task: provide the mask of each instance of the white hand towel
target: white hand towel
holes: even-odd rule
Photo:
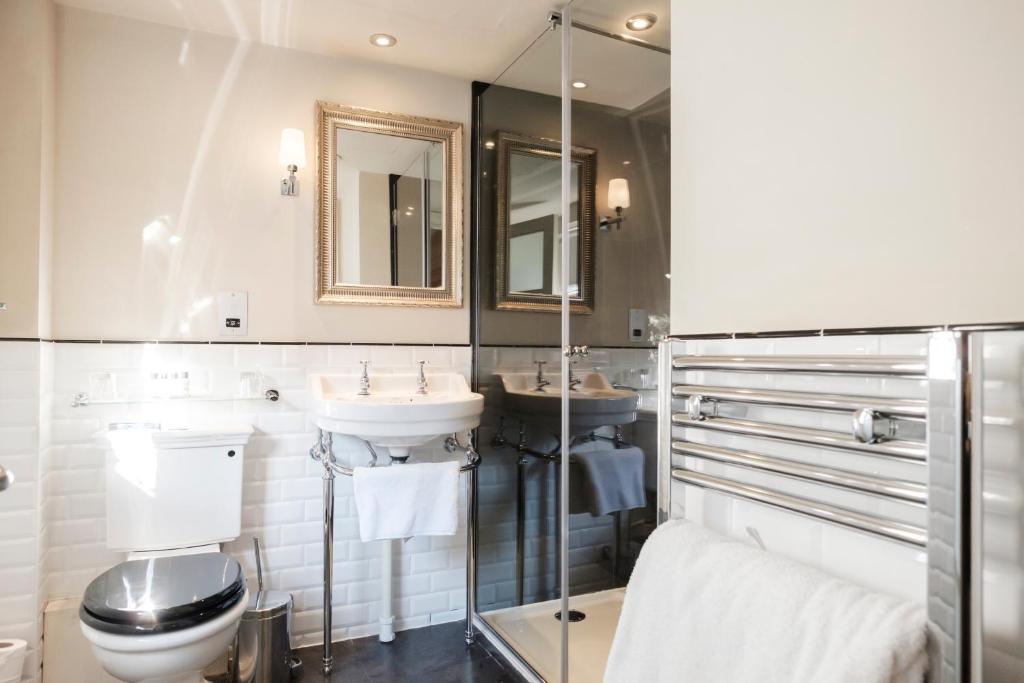
[[[460,464],[454,461],[439,463],[402,464],[385,467],[356,467],[353,473],[353,488],[359,523],[360,537],[363,542],[385,539],[395,539],[429,535],[454,535],[457,527],[457,490]]]
[[[810,567],[678,519],[661,525],[643,546],[627,590],[604,678],[605,683],[894,683],[921,683],[927,666],[924,607],[842,581]]]

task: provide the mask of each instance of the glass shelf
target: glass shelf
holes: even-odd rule
[[[277,389],[267,389],[262,396],[250,396],[246,397],[238,396],[210,395],[173,396],[165,397],[149,397],[106,399],[93,400],[85,393],[74,394],[70,407],[84,407],[98,405],[122,405],[160,403],[169,401],[180,402],[190,401],[195,402],[267,401],[276,402],[281,397]]]

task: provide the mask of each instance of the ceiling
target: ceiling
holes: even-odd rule
[[[56,0],[63,5],[321,54],[362,58],[385,63],[420,68],[457,77],[492,82],[545,30],[547,13],[565,4],[558,0]],[[637,36],[667,47],[669,36],[669,0],[573,0],[574,19],[617,33],[625,32],[624,19],[641,12],[653,12],[660,16],[656,26]],[[595,74],[620,66],[615,78],[605,79],[623,85],[621,53],[597,50],[586,57]],[[390,48],[376,48],[369,43],[369,34],[381,32],[396,36],[399,44]],[[551,62],[546,58],[535,60],[534,74],[537,82],[549,81]],[[517,87],[529,87],[530,78],[522,67]],[[628,49],[640,54],[649,51],[627,45]],[[600,37],[602,42],[619,42]]]
[[[587,88],[571,90],[573,99],[611,106],[631,111],[644,104],[670,87],[670,56],[576,28],[572,35],[572,78],[585,81]],[[556,33],[544,36],[503,73],[496,84],[557,96],[561,93],[560,40]]]

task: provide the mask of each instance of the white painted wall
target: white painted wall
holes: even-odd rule
[[[1011,0],[889,3],[878,0],[785,0],[769,3],[672,1],[673,235],[672,332],[686,333],[1023,320],[1021,262],[1024,257],[1024,89],[1019,87],[1024,27],[1024,4]]]
[[[0,189],[0,302],[7,304],[6,310],[0,310],[0,337],[34,337],[49,334],[49,269],[53,206],[54,49],[54,6],[50,0],[5,0],[0,6],[0,118],[0,158],[3,162],[4,174]]]
[[[213,306],[197,312],[192,304],[221,290],[249,291],[249,339],[287,341],[359,341],[467,343],[469,310],[330,306],[314,304],[315,103],[316,99],[462,122],[469,131],[470,87],[467,81],[406,68],[320,56],[68,8],[58,8],[58,54],[57,185],[53,334],[59,338],[149,339],[216,339]],[[305,130],[308,166],[299,171],[300,197],[288,198],[279,195],[279,181],[286,173],[277,160],[280,131],[287,126]],[[153,238],[143,240],[143,229],[152,224]]]

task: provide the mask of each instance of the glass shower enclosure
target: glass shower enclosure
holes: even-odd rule
[[[491,83],[474,83],[471,260],[475,389],[486,397],[477,443],[483,459],[478,479],[472,616],[475,626],[530,679],[541,681],[601,681],[629,574],[643,541],[655,526],[655,346],[667,331],[669,280],[669,105],[668,2],[658,13],[658,31],[649,35],[624,29],[629,16],[623,3],[578,0],[539,20],[535,40]]]

